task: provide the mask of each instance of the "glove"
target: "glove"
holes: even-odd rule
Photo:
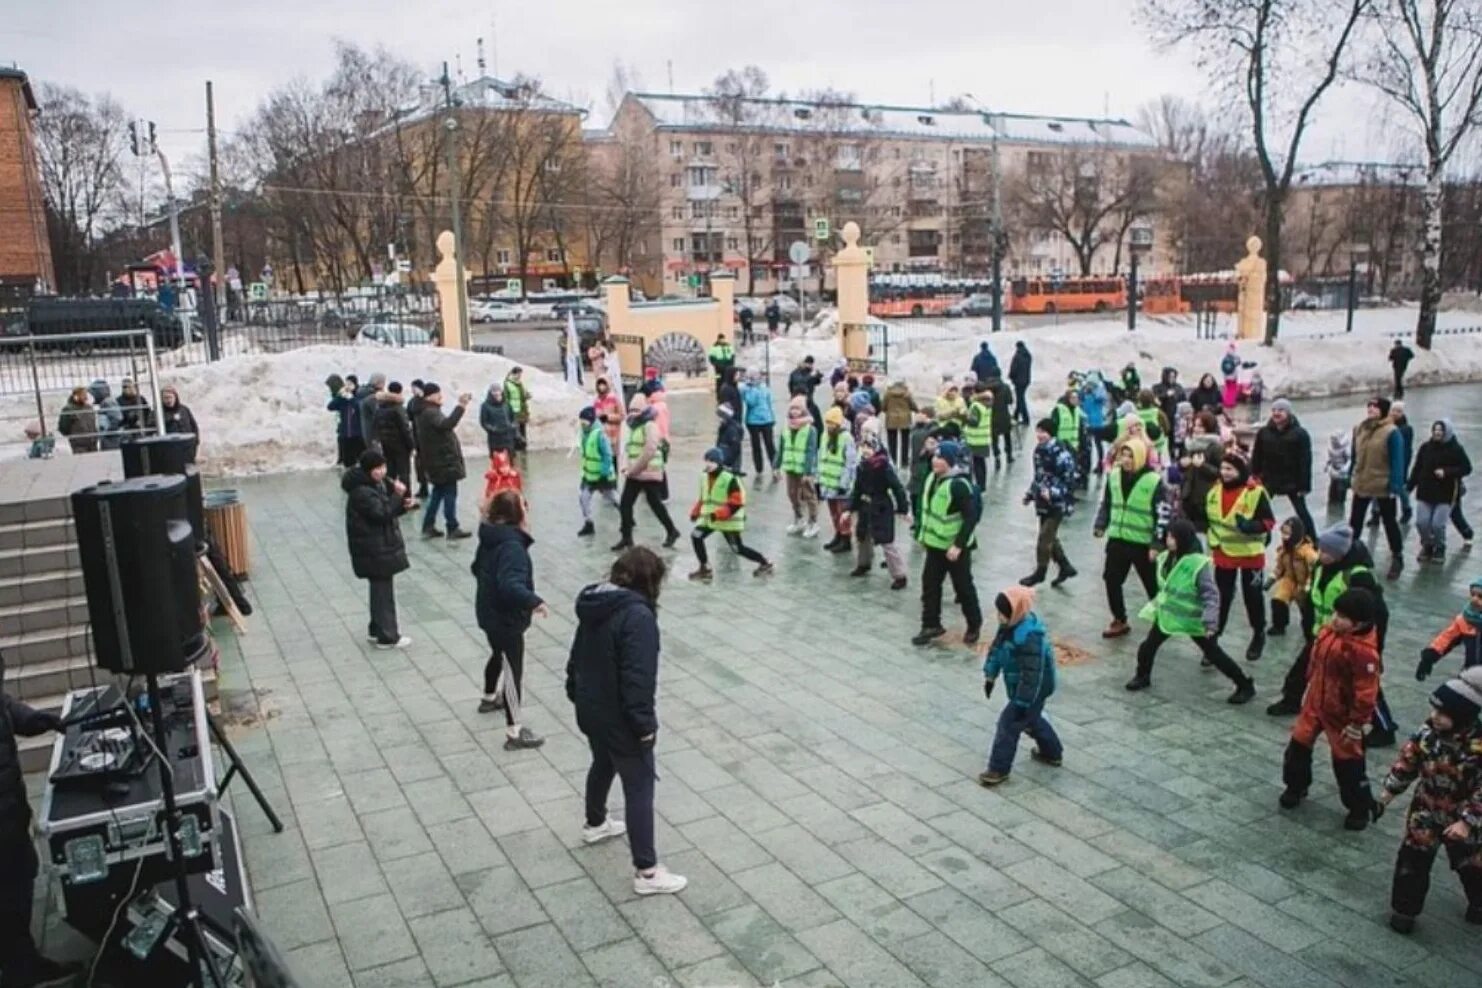
[[[983,688],[985,698],[991,699],[996,683],[996,679],[992,678],[985,678]]]
[[[1365,731],[1363,726],[1355,724],[1349,724],[1344,727],[1342,732],[1345,737],[1353,741],[1362,741],[1365,735]]]
[[[1415,677],[1417,681],[1424,681],[1429,675],[1441,656],[1438,651],[1433,648],[1428,647],[1422,650],[1420,660],[1416,668]]]
[[[1276,583],[1275,577],[1267,577],[1263,582],[1263,591],[1269,592]]]
[[[49,712],[44,714],[43,726],[45,731],[52,732],[61,732],[64,728],[64,724],[62,718],[57,714],[53,712]]]
[[[1237,529],[1244,534],[1249,535],[1259,535],[1264,534],[1266,530],[1264,525],[1255,519],[1237,515],[1235,521]]]

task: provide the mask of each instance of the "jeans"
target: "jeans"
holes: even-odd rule
[[[677,538],[679,533],[668,512],[661,495],[662,482],[628,478],[624,483],[620,503],[620,532],[623,540],[630,541],[634,525],[634,508],[640,495],[644,496],[651,510],[665,530],[667,537]]]
[[[1030,423],[1030,418],[1026,398],[1028,387],[1014,384],[1015,402],[1014,419],[1021,424],[1026,425]]]
[[[999,717],[987,765],[989,771],[1005,775],[1010,772],[1017,750],[1020,735],[1027,734],[1035,741],[1042,755],[1051,760],[1059,760],[1063,755],[1063,745],[1050,723],[1043,715],[1044,699],[1027,708],[1011,701],[1006,704]]]
[[[1448,502],[1439,504],[1418,500],[1415,504],[1415,525],[1419,534],[1423,551],[1440,550],[1444,551],[1446,544],[1446,534],[1451,522],[1452,505]]]
[[[768,562],[763,555],[743,543],[740,532],[722,532],[723,540],[738,556],[760,565],[764,565]],[[717,530],[704,527],[696,527],[691,534],[692,546],[701,568],[708,568],[709,562],[704,540]]]
[[[922,629],[941,627],[942,597],[943,583],[949,576],[969,629],[981,629],[982,615],[977,590],[973,581],[971,565],[972,549],[963,549],[955,562],[948,560],[945,550],[927,548],[922,575]]]
[[[777,456],[774,438],[774,425],[769,423],[764,425],[754,425],[748,424],[746,428],[750,436],[752,453],[755,470],[760,475],[763,470],[763,449],[765,448],[768,463],[773,470],[777,470]]]
[[[1106,588],[1108,604],[1113,620],[1126,624],[1127,612],[1123,588],[1130,571],[1135,570],[1148,598],[1152,599],[1157,593],[1155,565],[1149,553],[1149,547],[1115,538],[1107,540],[1105,566],[1103,576]]]
[[[589,522],[593,519],[591,511],[594,491],[598,489],[582,483],[579,490],[579,504],[584,522]],[[601,495],[605,502],[615,507],[619,506],[617,495],[614,488],[610,485],[601,488]]]
[[[1215,567],[1214,575],[1220,594],[1220,620],[1217,636],[1224,633],[1238,584],[1252,632],[1264,632],[1266,625],[1263,583],[1264,571],[1255,569],[1240,569],[1224,567]]]
[[[397,618],[393,578],[388,577],[383,579],[371,579],[367,581],[369,585],[369,634],[383,644],[391,644],[399,641],[400,636]]]
[[[457,514],[457,482],[432,484],[430,494],[425,504],[422,528],[424,532],[435,530],[437,510],[441,506],[446,527],[450,532],[458,529]]]
[[[587,775],[585,790],[585,813],[587,826],[600,826],[607,818],[607,798],[615,775],[622,779],[628,840],[635,869],[646,872],[657,864],[653,807],[656,776],[652,746],[647,746],[633,754],[620,754],[612,751],[601,741],[589,737],[592,762]]]
[[[491,630],[484,629],[491,653],[484,670],[484,692],[486,697],[503,696],[507,724],[512,727],[520,723],[520,715],[523,692],[522,687],[524,647],[523,633],[512,628]]]
[[[1396,555],[1402,552],[1402,539],[1397,518],[1398,501],[1395,496],[1373,498],[1361,496],[1354,493],[1350,514],[1349,523],[1355,538],[1361,538],[1366,515],[1372,501],[1382,523],[1390,551]]]

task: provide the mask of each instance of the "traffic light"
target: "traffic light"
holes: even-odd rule
[[[131,149],[133,156],[139,156],[140,150],[138,136],[138,131],[136,123],[131,121],[128,125]]]

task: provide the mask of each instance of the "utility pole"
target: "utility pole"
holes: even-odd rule
[[[991,150],[991,167],[993,187],[992,212],[990,223],[990,241],[992,269],[992,333],[1002,332],[1003,310],[1002,267],[1006,237],[1003,225],[1001,193],[1001,175],[998,132],[995,125]]]
[[[461,215],[459,166],[456,143],[458,123],[454,113],[455,105],[451,92],[451,81],[445,60],[441,82],[444,90],[446,117],[444,124],[446,132],[446,152],[449,177],[454,246],[454,259],[457,273],[456,286],[459,328],[459,346],[466,350],[469,344],[467,287],[464,272],[463,232]]]
[[[214,294],[217,313],[226,312],[226,298],[225,283],[226,273],[222,225],[222,204],[217,137],[215,123],[213,85],[208,79],[206,85],[207,130],[208,144],[210,192],[210,214],[212,229],[212,254],[216,284]]]
[[[179,209],[173,190],[172,175],[167,157],[157,144],[155,123],[151,121],[140,121],[129,125],[132,152],[139,157],[144,158],[151,154],[155,155],[160,163],[166,188],[172,248],[174,256],[174,277],[177,287],[177,308],[186,311],[186,283],[183,271],[183,260],[179,227]],[[184,337],[189,340],[188,328]],[[143,125],[142,133],[139,124]]]

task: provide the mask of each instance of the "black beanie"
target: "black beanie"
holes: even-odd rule
[[[1053,436],[1056,432],[1055,422],[1049,418],[1043,418],[1036,423],[1036,429]]]
[[[994,605],[997,611],[1006,619],[1012,617],[1012,604],[1003,592],[999,592],[995,598]]]
[[[1376,607],[1374,597],[1369,591],[1361,588],[1352,587],[1338,597],[1334,604],[1334,611],[1359,625],[1371,625],[1375,622]]]
[[[431,396],[440,393],[441,389],[435,382],[426,382],[423,386],[423,392],[424,396]]]
[[[386,457],[377,449],[368,449],[361,454],[358,460],[358,464],[361,469],[368,473],[387,464]]]
[[[388,387],[388,391],[394,394],[403,394],[403,385],[398,381],[392,381]]]

